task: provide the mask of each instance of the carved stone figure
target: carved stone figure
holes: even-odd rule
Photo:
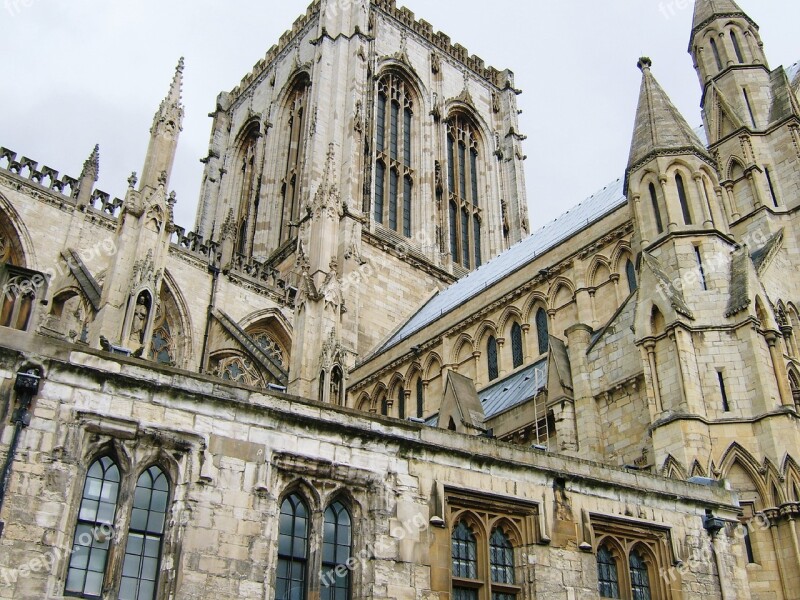
[[[141,345],[143,342],[146,325],[149,312],[144,294],[142,294],[137,298],[137,303],[135,308],[131,325],[131,331],[129,337],[129,341],[137,345]]]

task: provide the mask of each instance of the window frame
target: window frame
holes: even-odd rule
[[[450,256],[453,263],[468,270],[480,267],[483,263],[481,239],[482,231],[482,205],[487,200],[481,197],[481,186],[484,176],[485,162],[482,152],[482,139],[481,130],[472,116],[462,111],[455,111],[444,122],[445,131],[446,159],[448,194]],[[456,214],[453,219],[453,206]]]

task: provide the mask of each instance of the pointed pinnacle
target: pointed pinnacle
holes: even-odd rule
[[[181,57],[178,62],[168,96],[168,102],[173,105],[177,106],[180,103],[182,90],[184,66],[185,64],[184,57]]]
[[[84,163],[80,178],[83,179],[88,176],[91,176],[93,182],[97,182],[99,177],[99,144],[96,144],[91,154]]]

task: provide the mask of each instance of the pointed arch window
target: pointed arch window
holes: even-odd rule
[[[633,600],[651,600],[651,592],[649,574],[647,566],[642,556],[638,550],[635,550],[630,553],[629,559]]]
[[[498,378],[499,374],[498,367],[497,344],[496,338],[494,336],[490,336],[487,342],[487,364],[489,381],[492,381]]]
[[[405,390],[402,386],[398,386],[397,396],[398,408],[398,417],[401,419],[405,419],[406,415]]]
[[[524,362],[523,341],[523,335],[521,326],[516,322],[512,325],[511,332],[513,368],[521,367]]]
[[[424,414],[424,385],[422,377],[418,377],[416,384],[416,408],[417,406],[416,414],[417,418],[423,418]]]
[[[604,598],[621,599],[617,563],[610,549],[605,544],[599,548],[597,555],[598,583],[599,593],[600,597]]]
[[[120,600],[153,600],[156,595],[170,487],[166,474],[157,466],[152,466],[141,474],[136,485],[123,566],[121,583],[119,596]]]
[[[514,552],[513,547],[508,537],[501,528],[497,527],[493,532],[490,541],[490,557],[491,577],[492,583],[507,584],[515,584],[514,561]],[[503,597],[503,600],[507,597],[513,598],[513,594],[499,594],[493,593],[493,598],[497,595]]]
[[[460,521],[453,530],[451,541],[451,548],[453,587],[453,600],[478,600],[478,591],[475,587],[464,585],[465,582],[458,580],[478,580],[478,564],[477,541],[475,535],[464,521]]]
[[[82,597],[100,597],[102,593],[117,507],[120,483],[120,470],[112,458],[105,456],[92,463],[86,476],[73,542],[73,547],[68,570],[65,594]]]
[[[458,210],[455,202],[451,200],[449,203],[449,230],[450,252],[452,261],[455,263],[459,263],[458,238],[457,215]]]
[[[739,64],[743,64],[745,61],[742,52],[738,37],[735,31],[731,30],[730,32],[730,36],[736,57]]]
[[[711,37],[710,43],[716,64],[719,71],[723,70],[723,64],[719,50],[715,40]]]
[[[539,354],[544,354],[548,352],[549,346],[548,315],[543,308],[539,308],[536,314],[536,319],[537,337]]]
[[[448,189],[450,201],[461,214],[461,219],[454,219],[451,208],[450,228],[451,256],[454,262],[468,269],[482,265],[482,255],[480,241],[481,229],[480,208],[480,172],[482,168],[479,146],[478,129],[466,115],[456,114],[447,121]]]
[[[291,494],[284,499],[281,505],[279,524],[278,551],[278,564],[276,580],[275,600],[305,600],[306,596],[308,571],[307,566],[308,556],[309,514],[307,506],[297,494]]]
[[[324,517],[323,550],[323,555],[322,559],[323,571],[321,596],[322,600],[349,600],[351,596],[351,570],[348,566],[352,551],[352,522],[350,514],[344,505],[337,501],[332,504],[326,509]]]
[[[382,417],[383,416],[388,416],[389,407],[388,403],[388,399],[385,395],[381,400],[380,403],[380,408]]]
[[[688,201],[686,190],[683,177],[679,174],[676,174],[675,179],[684,222],[687,225],[691,225],[693,222]]]
[[[258,207],[258,189],[257,180],[258,166],[256,161],[257,147],[259,136],[257,129],[253,129],[247,136],[240,150],[238,158],[238,194],[239,198],[237,230],[238,234],[236,251],[240,254],[247,256],[252,254]]]
[[[628,259],[625,266],[626,274],[627,282],[628,280],[629,291],[632,295],[638,288],[638,285],[635,266],[632,261]]]
[[[663,233],[664,229],[663,222],[660,209],[658,197],[655,186],[651,183],[649,186],[649,190],[651,199],[651,203],[655,221],[657,232],[659,234]]]
[[[414,172],[412,141],[414,134],[414,99],[408,84],[402,77],[395,73],[388,73],[379,80],[377,96],[375,162],[375,196],[373,215],[375,221],[407,237],[411,238],[414,182]]]
[[[294,235],[291,225],[297,222],[300,216],[300,180],[302,164],[304,159],[305,133],[308,109],[308,94],[310,82],[307,76],[298,80],[289,96],[286,125],[287,130],[286,157],[284,175],[281,181],[281,190],[283,202],[283,210],[281,220],[281,240],[285,241]]]

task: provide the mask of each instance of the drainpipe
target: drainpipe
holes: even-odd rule
[[[723,550],[721,536],[725,526],[723,519],[714,516],[711,510],[707,510],[706,515],[703,520],[703,526],[711,539],[712,543],[712,550],[715,558],[722,600],[734,600],[736,596],[728,588],[728,583],[725,577],[725,565],[722,550]]]
[[[29,409],[33,398],[38,392],[41,377],[37,368],[30,368],[26,371],[17,373],[14,389],[17,393],[17,397],[19,405],[12,418],[14,429],[12,439],[0,477],[0,513],[3,506],[7,491],[7,487],[21,432],[30,424],[31,416]],[[0,535],[1,537],[4,524],[0,521]]]

